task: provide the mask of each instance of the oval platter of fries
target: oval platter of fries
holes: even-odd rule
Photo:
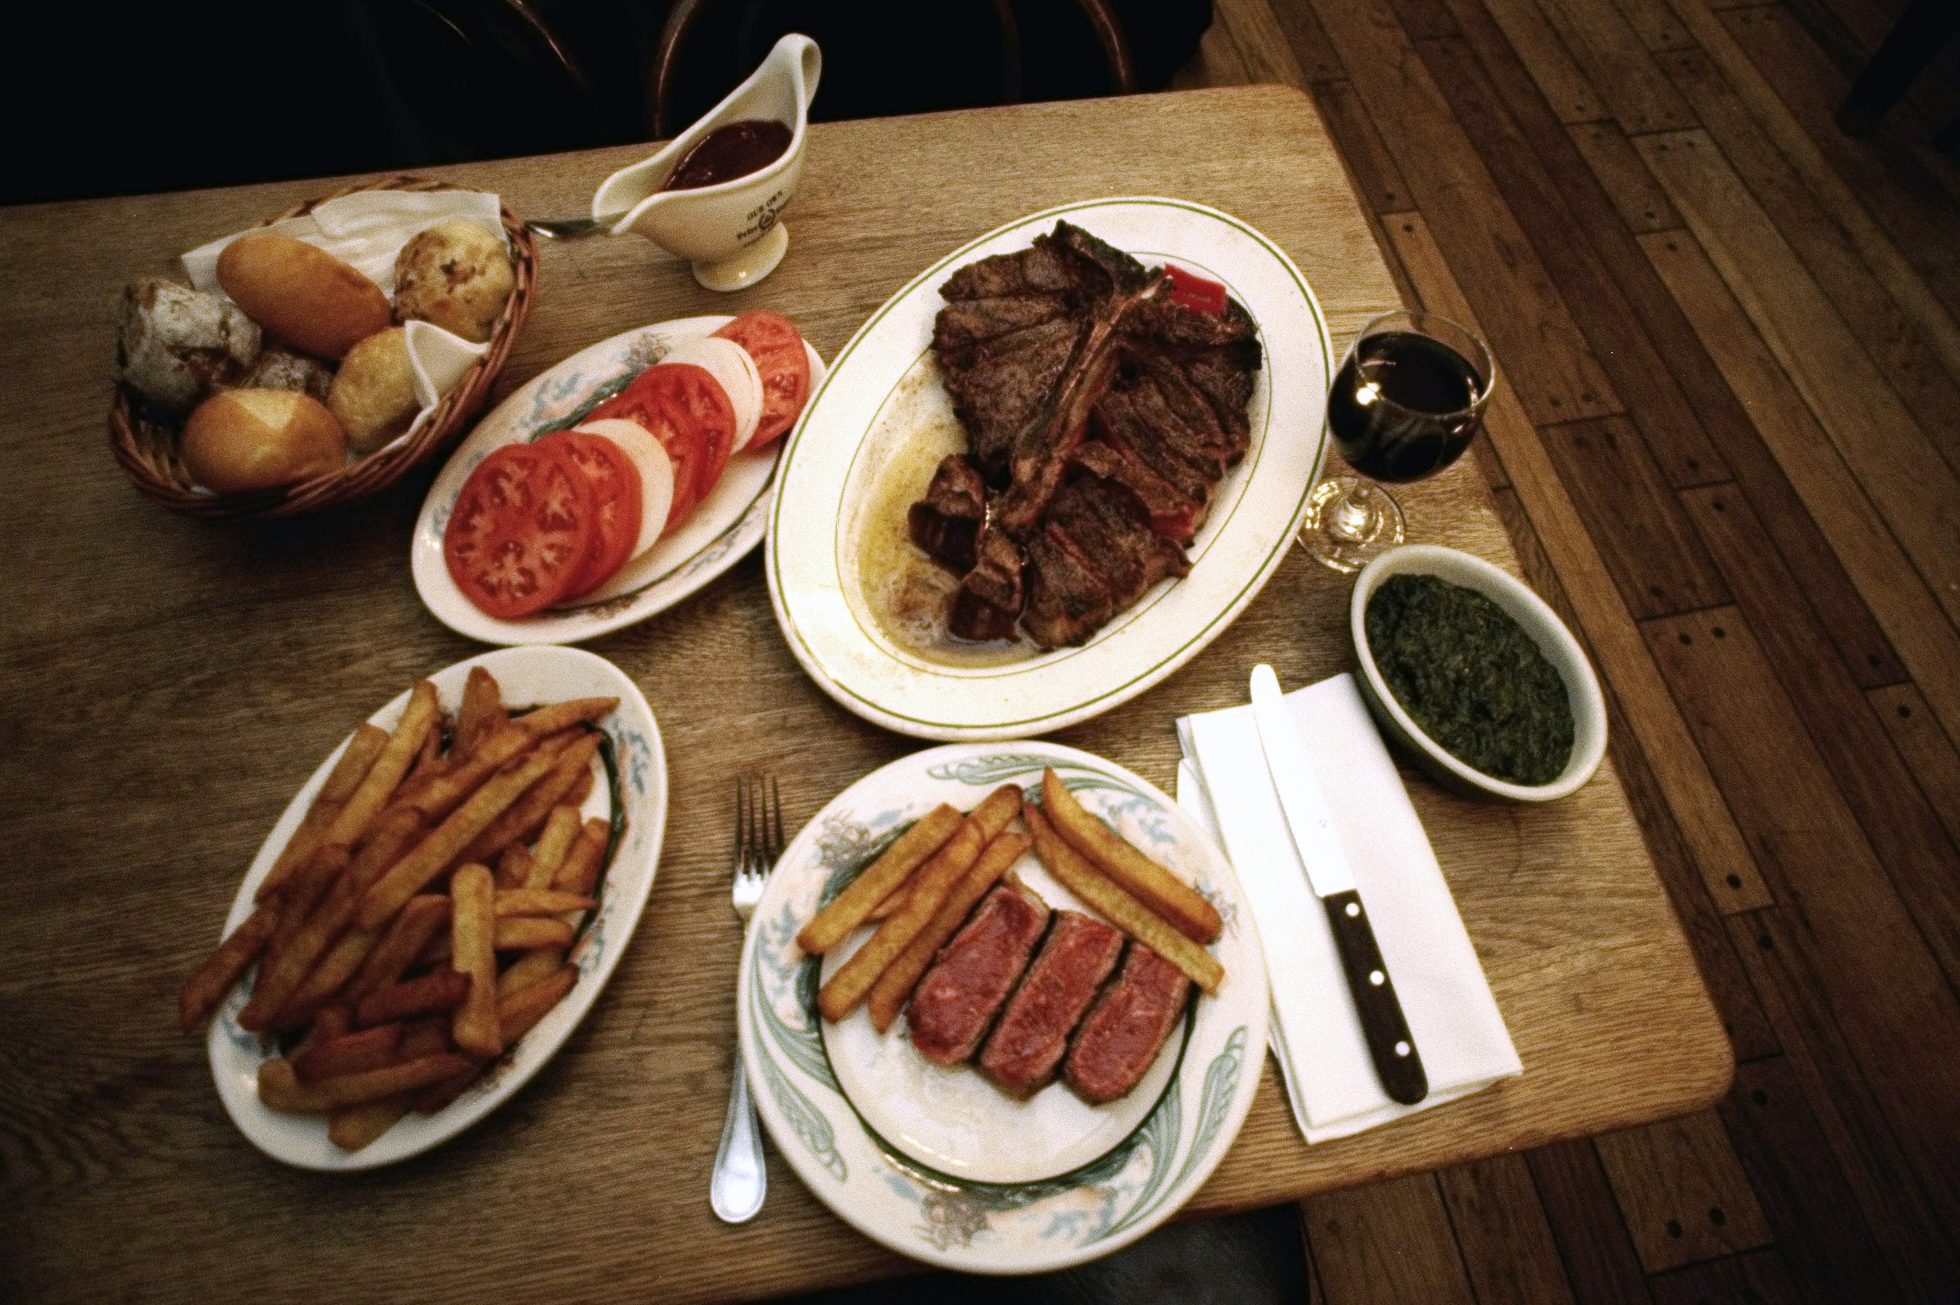
[[[659,729],[641,692],[608,660],[573,648],[503,649],[457,663],[420,682],[377,711],[322,763],[288,806],[250,866],[225,923],[223,941],[181,989],[180,1014],[186,1033],[206,1022],[213,1075],[227,1111],[247,1138],[273,1158],[310,1169],[349,1170],[380,1166],[424,1151],[463,1131],[515,1093],[555,1052],[593,1003],[623,954],[653,885],[669,796]]]
[[[853,784],[809,822],[780,859],[746,937],[739,986],[739,1036],[762,1118],[783,1154],[818,1198],[874,1240],[937,1266],[975,1273],[1025,1273],[1065,1268],[1125,1246],[1169,1218],[1207,1178],[1233,1142],[1257,1088],[1267,1032],[1268,1000],[1260,942],[1235,876],[1216,844],[1171,799],[1131,771],[1088,753],[1042,741],[954,744],[905,756]]]

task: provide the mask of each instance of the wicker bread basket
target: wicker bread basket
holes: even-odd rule
[[[484,354],[406,436],[334,472],[275,489],[239,494],[218,494],[195,486],[178,456],[178,427],[156,422],[132,402],[124,386],[117,385],[109,416],[110,447],[140,491],[172,510],[199,517],[236,520],[290,516],[348,503],[377,493],[456,440],[485,399],[529,313],[535,284],[536,254],[533,238],[525,224],[504,206],[502,224],[513,254],[515,286]],[[446,183],[403,175],[360,183],[308,201],[259,224],[304,215],[326,200],[363,190],[422,191],[460,189]]]

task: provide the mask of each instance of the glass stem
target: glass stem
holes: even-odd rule
[[[1365,543],[1371,539],[1377,527],[1377,513],[1372,498],[1372,486],[1364,484],[1341,496],[1335,505],[1328,529],[1336,537],[1354,543]]]

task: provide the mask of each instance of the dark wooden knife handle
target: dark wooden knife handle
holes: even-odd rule
[[[1373,1063],[1389,1098],[1404,1105],[1423,1101],[1428,1089],[1426,1074],[1358,892],[1352,890],[1322,899]]]

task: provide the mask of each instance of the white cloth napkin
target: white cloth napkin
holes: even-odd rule
[[[372,190],[355,192],[320,203],[309,214],[225,235],[181,256],[181,261],[195,289],[223,295],[216,278],[217,259],[225,247],[247,233],[270,230],[315,244],[375,281],[392,299],[395,261],[402,247],[418,232],[439,222],[459,218],[474,220],[497,233],[509,253],[509,241],[503,230],[499,195],[462,190],[409,192]],[[405,336],[421,408],[415,420],[418,424],[490,346],[474,343],[425,321],[406,322]]]
[[[1178,770],[1177,799],[1227,850],[1257,921],[1269,974],[1274,1014],[1269,1041],[1282,1071],[1297,1123],[1310,1143],[1340,1137],[1456,1099],[1521,1073],[1523,1069],[1423,828],[1351,676],[1344,674],[1286,695],[1286,703],[1302,733],[1428,1077],[1429,1095],[1414,1107],[1391,1102],[1376,1077],[1322,906],[1314,896],[1287,829],[1249,705],[1182,718],[1176,724],[1185,757]]]

